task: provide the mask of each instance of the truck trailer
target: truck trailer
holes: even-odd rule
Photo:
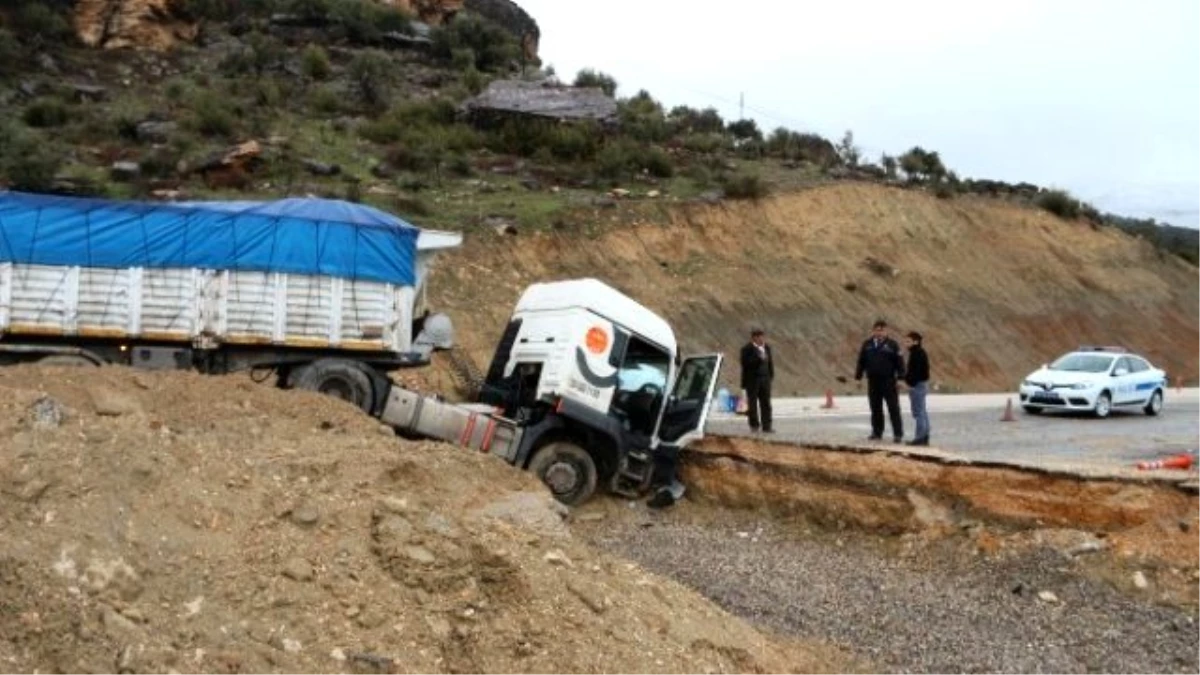
[[[309,389],[343,398],[407,436],[438,439],[488,453],[536,474],[564,504],[581,504],[601,486],[617,494],[636,496],[650,487],[656,464],[702,436],[723,356],[717,353],[681,359],[673,330],[660,316],[600,280],[584,279],[534,284],[523,292],[500,338],[476,402],[453,405],[436,394],[410,391],[391,382],[389,371],[428,364],[432,350],[452,347],[453,333],[449,317],[430,313],[424,302],[424,283],[432,253],[461,243],[457,234],[423,231],[371,207],[328,200],[160,204],[55,197],[0,192],[0,364],[23,362],[81,365],[119,364],[152,369],[190,369],[216,374],[245,370],[274,373],[279,387]]]

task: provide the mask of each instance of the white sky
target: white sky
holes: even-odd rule
[[[1200,0],[1012,0],[986,3],[973,0],[762,0],[742,3],[698,0],[516,0],[540,24],[542,58],[569,82],[580,68],[593,67],[617,78],[620,97],[645,89],[666,105],[715,106],[726,119],[737,119],[739,94],[745,94],[745,111],[767,132],[777,126],[818,133],[836,142],[848,128],[869,159],[876,160],[881,152],[900,153],[916,144],[941,153],[944,163],[963,177],[992,178],[1066,188],[1104,210],[1200,228]]]

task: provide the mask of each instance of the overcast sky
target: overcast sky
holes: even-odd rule
[[[876,161],[881,152],[897,154],[916,144],[940,152],[945,164],[963,177],[992,178],[1065,188],[1105,210],[1200,228],[1200,2],[1196,0],[1009,0],[1002,2],[919,0],[759,0],[755,2],[715,2],[706,0],[516,0],[540,23],[542,57],[565,81],[586,66],[615,76],[622,97],[644,88],[666,105],[714,106],[728,119],[737,119],[742,93],[746,111],[766,132],[778,126],[819,133],[835,141],[849,128],[868,157]]]

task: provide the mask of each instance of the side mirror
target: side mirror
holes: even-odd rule
[[[1117,368],[1114,372],[1114,376],[1123,376],[1129,373],[1128,369],[1124,368]]]

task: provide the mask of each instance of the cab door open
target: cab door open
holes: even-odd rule
[[[723,360],[723,355],[719,353],[688,357],[683,361],[670,396],[660,416],[655,437],[656,444],[664,444],[681,447],[703,438],[704,430]]]

